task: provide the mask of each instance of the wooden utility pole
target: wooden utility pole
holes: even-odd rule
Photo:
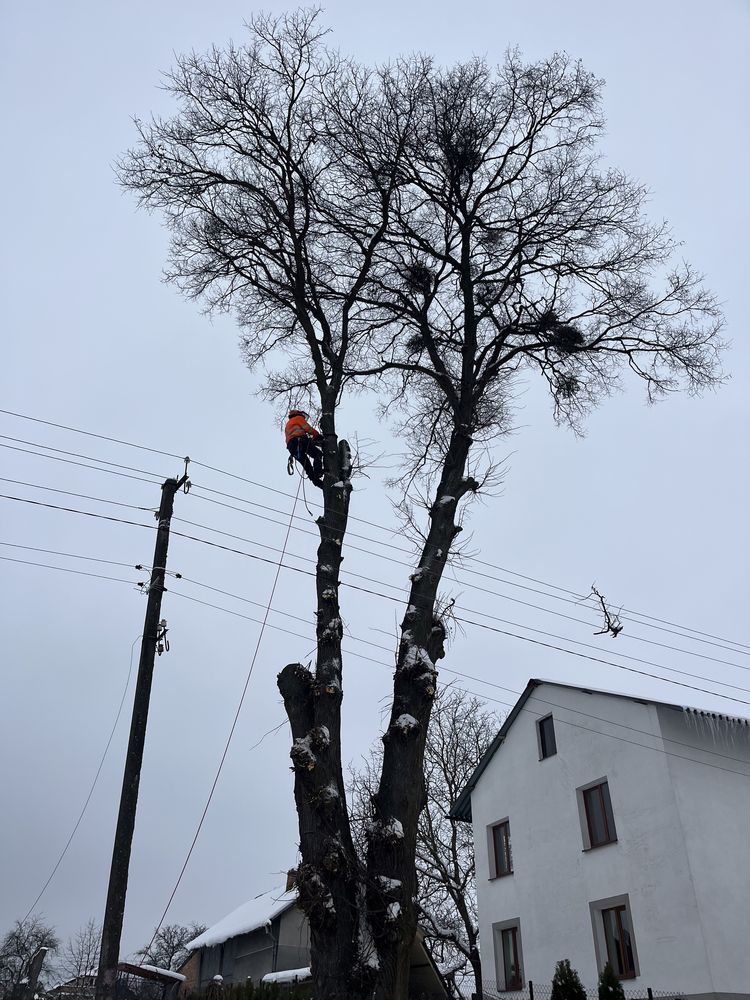
[[[160,617],[161,602],[164,586],[171,517],[176,491],[188,480],[186,474],[180,479],[167,479],[162,486],[162,495],[158,515],[158,526],[151,573],[131,723],[112,858],[105,912],[103,920],[99,966],[96,984],[96,1000],[115,1000],[117,970],[136,810]]]

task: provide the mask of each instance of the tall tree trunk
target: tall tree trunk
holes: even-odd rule
[[[444,656],[445,628],[435,615],[437,591],[453,539],[460,530],[455,521],[457,504],[466,493],[477,488],[478,483],[464,476],[471,440],[462,428],[454,430],[434,504],[430,512],[430,527],[417,570],[412,576],[409,602],[402,624],[394,687],[394,696],[389,726],[383,737],[384,755],[379,788],[373,802],[374,815],[368,835],[368,903],[381,965],[374,994],[377,1000],[406,1000],[408,986],[410,953],[417,926],[415,859],[418,817],[425,803],[423,776],[424,748],[437,678],[436,661]]]
[[[368,974],[358,961],[358,907],[361,881],[347,813],[340,749],[340,718],[343,693],[341,643],[343,630],[339,608],[339,577],[351,489],[348,450],[338,446],[332,402],[324,399],[322,422],[325,474],[323,515],[317,519],[320,536],[317,558],[317,659],[314,673],[300,663],[286,665],[277,681],[291,725],[293,744],[290,754],[294,772],[294,791],[299,821],[301,861],[297,878],[300,904],[309,921],[312,943],[312,973],[316,996],[328,1000],[353,1000],[367,996]]]

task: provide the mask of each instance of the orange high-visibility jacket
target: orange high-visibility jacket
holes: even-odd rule
[[[286,444],[299,437],[306,435],[310,435],[314,440],[321,436],[319,431],[312,427],[302,415],[297,415],[290,418],[287,422],[285,428],[285,436]]]

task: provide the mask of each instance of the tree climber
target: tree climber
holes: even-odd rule
[[[323,489],[323,454],[319,443],[321,436],[320,432],[308,423],[308,415],[305,411],[298,409],[290,409],[285,429],[285,436],[287,448],[290,454],[289,466],[291,471],[293,458],[298,461],[313,484],[319,488]]]

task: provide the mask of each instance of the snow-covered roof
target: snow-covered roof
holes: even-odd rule
[[[280,886],[255,897],[237,908],[186,945],[189,950],[221,944],[231,938],[251,932],[264,926],[296,903],[297,899],[296,890],[282,892]]]
[[[182,982],[186,981],[186,976],[180,973],[170,970],[144,964],[140,966],[141,969],[147,971],[159,974],[166,977]]]
[[[638,693],[584,685],[577,685],[554,679],[546,678],[537,678],[535,683],[573,689],[632,700],[679,709],[684,712],[703,717],[725,720],[743,725],[750,726],[750,717],[726,714],[709,709],[690,706],[675,702],[669,702]]]
[[[163,982],[166,980],[172,980],[176,982],[184,982],[187,978],[180,973],[167,969],[145,964],[141,965],[128,962],[119,962],[117,968],[120,971],[147,979],[151,979]]]
[[[311,979],[311,969],[308,967],[294,970],[287,970],[273,973],[269,973],[263,976],[261,981],[264,983],[295,983]]]

